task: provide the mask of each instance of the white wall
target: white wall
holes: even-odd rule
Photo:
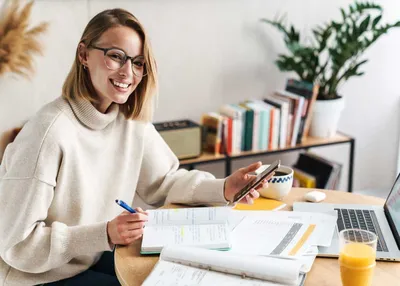
[[[188,118],[198,121],[202,112],[215,110],[223,103],[236,102],[249,98],[259,98],[277,88],[283,88],[287,74],[280,73],[273,63],[277,54],[285,50],[281,35],[271,28],[259,22],[260,17],[274,18],[278,14],[286,13],[291,22],[304,31],[328,19],[340,17],[339,7],[346,7],[352,1],[283,0],[279,1],[265,0],[143,0],[117,1],[73,0],[67,1],[37,0],[34,6],[33,23],[44,20],[51,22],[50,30],[43,39],[45,46],[45,56],[36,58],[37,73],[31,82],[8,75],[0,80],[0,132],[25,120],[45,103],[60,95],[62,83],[72,63],[76,47],[85,26],[90,18],[103,9],[121,7],[130,10],[141,20],[149,32],[158,62],[160,74],[160,95],[154,121]],[[346,97],[346,106],[339,125],[341,130],[356,137],[356,152],[354,189],[379,188],[387,191],[396,175],[399,129],[399,90],[396,84],[399,79],[400,54],[398,48],[400,44],[400,29],[385,36],[366,53],[369,62],[365,67],[366,75],[361,78],[352,79],[342,87],[341,92]],[[323,148],[319,152],[344,164],[345,168],[340,189],[347,189],[348,146]],[[392,22],[400,18],[400,2],[389,0],[376,1],[385,8],[385,19]],[[220,177],[223,173],[222,164],[215,164],[204,168],[214,172]],[[286,155],[282,157],[285,164],[290,164],[297,158],[292,155]],[[234,167],[247,164],[250,160],[239,160]],[[273,157],[262,157],[262,161],[270,161]]]

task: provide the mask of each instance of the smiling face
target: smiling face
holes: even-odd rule
[[[134,74],[132,70],[132,62],[128,59],[121,68],[113,69],[116,61],[120,61],[123,54],[114,49],[112,53],[107,53],[106,61],[104,51],[96,48],[104,49],[115,48],[122,51],[129,57],[134,58],[133,62],[139,65],[144,62],[142,58],[143,52],[143,43],[138,33],[130,27],[122,26],[118,26],[109,29],[103,33],[99,39],[94,45],[97,48],[87,47],[81,43],[79,46],[79,57],[82,64],[86,66],[86,70],[90,75],[91,82],[97,94],[97,98],[99,103],[94,106],[101,112],[105,113],[110,105],[114,102],[118,104],[124,104],[143,78]]]

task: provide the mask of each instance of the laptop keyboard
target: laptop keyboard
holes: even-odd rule
[[[370,231],[376,234],[378,238],[377,247],[377,251],[388,252],[387,244],[384,239],[380,228],[377,219],[375,212],[372,210],[347,209],[341,209],[337,208],[335,209],[338,213],[337,226],[339,232],[344,229],[353,229],[351,228],[366,230]]]

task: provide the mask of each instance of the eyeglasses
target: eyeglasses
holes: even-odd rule
[[[142,55],[134,57],[127,56],[125,52],[119,49],[115,48],[102,48],[94,46],[90,46],[91,48],[103,51],[104,53],[104,62],[108,69],[113,70],[117,70],[123,67],[128,60],[130,60],[132,69],[134,75],[138,77],[143,77],[147,75],[147,71],[145,65],[145,61]]]

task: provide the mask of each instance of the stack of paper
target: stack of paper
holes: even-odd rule
[[[278,257],[284,259],[296,259],[303,262],[303,266],[302,271],[307,272],[309,271],[318,253],[318,246],[330,246],[337,220],[336,213],[328,214],[320,214],[304,212],[282,211],[277,212],[259,211],[232,211],[229,222],[231,231],[232,246],[230,251],[236,253],[252,255],[271,256]]]
[[[232,246],[231,251],[238,253],[253,255],[278,256],[286,256],[293,257],[303,255],[311,246],[309,237],[310,237],[315,228],[315,225],[304,223],[300,223],[292,221],[273,220],[266,218],[253,216],[244,218],[240,223],[233,231],[231,235],[232,239]]]
[[[227,252],[220,252],[220,255],[235,255],[241,257],[245,255],[253,258],[260,257],[289,261],[296,261],[296,265],[300,263],[302,274],[310,270],[318,252],[317,246],[330,246],[336,224],[336,213],[329,214],[286,211],[240,210],[236,210],[229,207],[214,207],[212,208],[195,208],[155,210],[149,211],[149,220],[146,224],[141,247],[141,254],[159,253],[163,248],[172,246],[193,247],[198,247],[211,249],[228,250]]]

